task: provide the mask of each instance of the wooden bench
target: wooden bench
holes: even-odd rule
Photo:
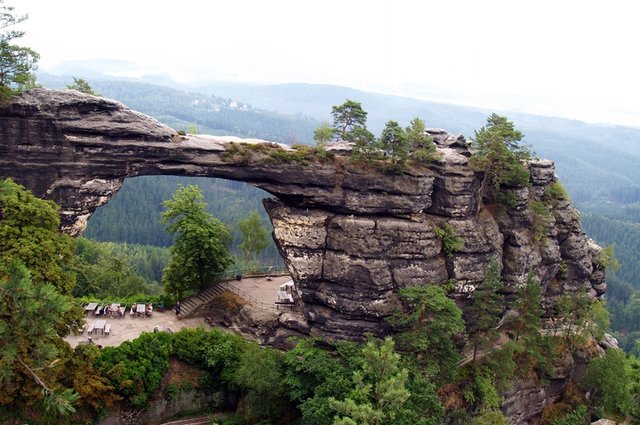
[[[92,334],[95,326],[95,323],[91,323],[87,329],[87,334]]]
[[[110,324],[106,324],[105,328],[104,329],[104,333],[105,335],[109,335],[110,333],[111,326]]]

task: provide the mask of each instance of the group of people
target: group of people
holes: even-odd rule
[[[99,315],[103,315],[109,317],[123,317],[125,313],[126,307],[122,306],[113,307],[109,305],[105,305],[99,307],[95,310],[94,315],[98,316]]]
[[[146,303],[145,314],[147,317],[151,317],[153,310],[153,305],[152,303],[148,303],[147,305]]]

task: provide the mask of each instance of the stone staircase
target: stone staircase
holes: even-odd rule
[[[177,318],[182,319],[190,317],[199,311],[201,307],[205,305],[212,300],[226,289],[225,281],[211,285],[203,291],[193,295],[181,301],[181,311]]]

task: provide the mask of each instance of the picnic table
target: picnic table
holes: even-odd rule
[[[145,309],[146,305],[144,304],[137,304],[136,306],[136,310],[138,315],[142,315],[142,317],[145,313]]]
[[[294,303],[293,296],[290,294],[284,291],[279,290],[277,291],[278,299],[278,303],[288,303],[292,304]]]
[[[94,322],[93,327],[94,331],[96,331],[96,334],[98,330],[100,330],[101,334],[104,334],[104,330],[106,325],[106,320],[104,319],[99,319]]]
[[[87,312],[95,311],[98,305],[97,302],[93,302],[84,307],[84,311]]]

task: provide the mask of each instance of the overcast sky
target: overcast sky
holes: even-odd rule
[[[207,79],[255,82],[295,82],[328,83],[375,91],[448,100],[479,106],[576,118],[589,121],[640,126],[640,57],[639,52],[640,26],[638,22],[640,6],[635,1],[571,0],[501,1],[491,0],[447,1],[249,0],[204,1],[200,0],[4,0],[31,17],[21,28],[28,32],[21,42],[41,53],[40,68],[45,71],[67,61],[115,59],[135,62],[135,67],[107,70],[112,72],[165,73],[182,82],[196,82]]]

